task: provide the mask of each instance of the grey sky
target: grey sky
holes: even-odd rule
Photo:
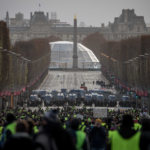
[[[118,17],[121,13],[123,8],[124,9],[135,9],[135,11],[136,15],[140,16],[144,16],[145,20],[146,23],[150,23],[150,0],[0,0],[0,20],[1,18],[6,16],[6,12],[8,9],[11,18],[15,18],[15,13],[21,12],[24,14],[24,18],[29,19],[30,17],[30,12],[39,11],[39,2],[41,5],[41,11],[48,12],[56,11],[57,13],[57,18],[61,20],[63,22],[67,22],[73,25],[73,20],[75,12],[76,13],[78,21],[78,25],[81,21],[85,22],[86,26],[92,25],[95,26],[100,26],[102,22],[106,24],[107,26],[109,21],[112,22],[114,21],[114,17]]]

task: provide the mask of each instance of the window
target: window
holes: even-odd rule
[[[140,27],[138,25],[137,30],[137,32],[140,32]]]
[[[124,30],[124,26],[121,26],[121,30]]]

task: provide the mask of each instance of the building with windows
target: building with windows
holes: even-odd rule
[[[51,47],[51,59],[50,68],[72,68],[73,58],[73,42],[63,41],[60,41],[56,42],[52,42],[50,43]],[[91,50],[79,43],[77,45],[78,63],[78,67],[81,68],[91,68],[95,69],[100,68],[100,64],[99,61]]]
[[[15,44],[16,41],[20,41],[33,39],[36,38],[47,37],[53,35],[62,38],[62,40],[67,41],[73,41],[73,27],[65,22],[61,22],[57,19],[57,15],[55,12],[51,13],[51,19],[49,19],[49,13],[44,14],[44,12],[34,12],[34,14],[30,13],[30,20],[24,19],[23,14],[20,13],[16,14],[16,18],[10,18],[9,20],[9,15],[7,11],[6,20],[7,24],[10,30],[10,34],[11,44]],[[112,23],[109,22],[108,27],[101,23],[101,27],[78,27],[77,32],[77,39],[80,44],[84,38],[93,33],[98,32],[104,35],[104,37],[108,40],[114,40],[119,41],[117,40],[125,39],[131,37],[143,35],[150,34],[150,29],[149,25],[146,24],[143,16],[137,16],[134,11],[134,9],[132,10],[126,9],[128,10],[122,10],[122,14],[118,17],[114,18],[114,22]]]

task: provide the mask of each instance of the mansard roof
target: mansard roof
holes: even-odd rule
[[[32,18],[31,23],[38,23],[39,22],[48,23],[49,20],[48,19],[44,14],[44,12],[35,12]]]

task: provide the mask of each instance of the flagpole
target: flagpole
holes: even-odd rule
[[[40,7],[41,5],[39,3],[39,10],[40,12]]]

